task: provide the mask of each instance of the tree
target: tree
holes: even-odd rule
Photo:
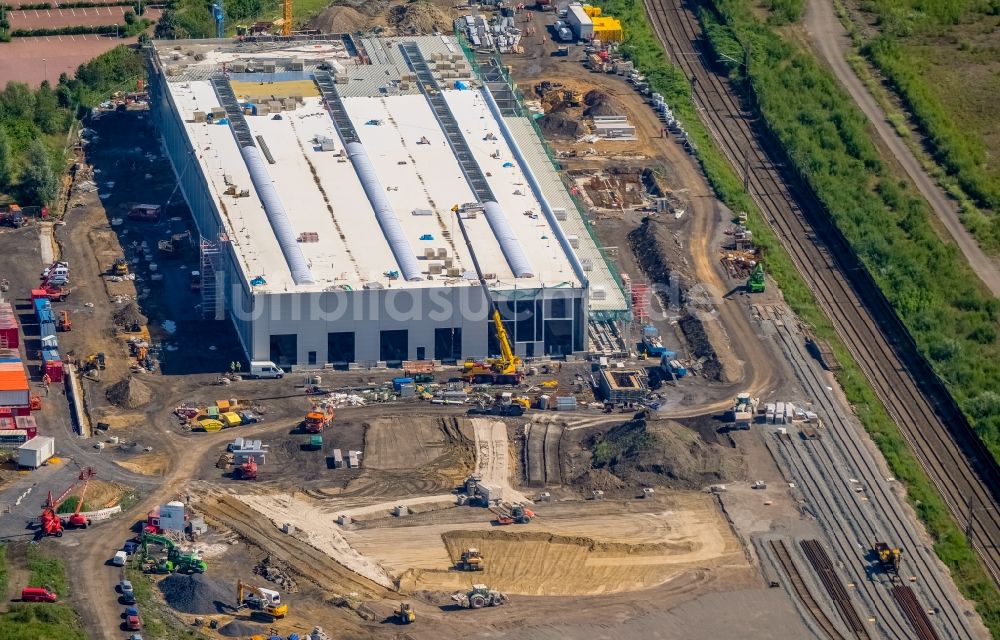
[[[10,183],[12,167],[12,154],[10,142],[6,130],[4,126],[0,125],[0,189],[6,188]]]
[[[123,15],[123,19],[127,25],[131,25],[135,23],[137,18],[136,19],[136,14],[132,11],[126,11]]]
[[[21,190],[29,204],[47,204],[53,202],[57,196],[58,180],[52,167],[48,153],[42,142],[36,139],[32,143],[27,156],[27,165],[21,177]]]
[[[45,134],[51,134],[56,133],[61,129],[63,118],[58,109],[58,98],[51,88],[49,81],[44,80],[35,95],[35,121]]]

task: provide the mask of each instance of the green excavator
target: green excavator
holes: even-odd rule
[[[751,273],[746,285],[747,289],[750,293],[761,293],[765,291],[765,273],[762,264],[759,261]]]
[[[142,553],[144,560],[150,560],[149,545],[159,545],[166,549],[168,556],[164,559],[153,560],[152,571],[156,573],[172,573],[176,571],[187,573],[204,573],[207,569],[207,565],[201,558],[199,552],[195,551],[183,554],[177,547],[176,543],[168,537],[144,532],[141,537]]]

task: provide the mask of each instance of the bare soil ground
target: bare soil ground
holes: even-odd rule
[[[134,12],[133,7],[119,6],[68,9],[32,10],[14,10],[7,13],[11,24],[11,29],[27,29],[58,28],[70,26],[93,26],[121,24],[125,23],[123,15],[127,12]],[[161,9],[151,8],[144,11],[143,18],[156,21],[162,13]]]
[[[12,80],[37,85],[47,78],[52,85],[58,82],[59,74],[66,73],[72,77],[79,65],[121,44],[129,44],[129,40],[121,40],[95,35],[78,35],[29,38],[19,38],[7,43],[0,43],[0,82],[5,83]]]

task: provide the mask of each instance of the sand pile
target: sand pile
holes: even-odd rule
[[[643,485],[665,485],[675,488],[698,488],[743,476],[742,461],[733,451],[725,447],[707,442],[696,432],[678,423],[668,420],[651,420],[646,412],[641,412],[632,420],[596,437],[592,447],[593,457],[592,464],[595,469],[603,469],[628,482]]]
[[[142,382],[133,376],[128,376],[108,388],[106,392],[107,399],[114,405],[127,409],[136,409],[142,407],[152,399],[152,391]]]
[[[132,329],[146,323],[146,318],[142,314],[136,304],[130,301],[113,313],[112,320],[116,326],[126,329]]]
[[[418,0],[418,1],[394,6],[389,10],[388,19],[389,25],[393,27],[398,35],[429,34],[436,32],[450,32],[452,28],[452,22],[448,15],[429,2]]]
[[[367,30],[371,25],[371,20],[354,8],[349,6],[333,6],[328,8],[307,23],[307,29],[316,29],[323,33],[354,33]]]
[[[173,574],[161,581],[158,586],[168,605],[180,612],[192,614],[210,614],[219,613],[232,609],[231,603],[235,595],[231,587],[214,581],[201,574],[188,575]],[[254,631],[247,634],[257,633]]]

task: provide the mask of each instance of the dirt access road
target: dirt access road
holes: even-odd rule
[[[954,240],[972,268],[995,297],[1000,297],[1000,268],[995,260],[986,255],[962,224],[956,203],[923,168],[918,160],[889,122],[884,112],[848,63],[845,56],[852,49],[849,37],[834,12],[831,0],[809,0],[804,16],[804,25],[814,47],[827,62],[837,78],[871,122],[882,141],[918,189]]]
[[[702,297],[711,299],[715,314],[702,317],[706,332],[726,371],[732,373],[727,380],[741,390],[763,398],[777,388],[781,381],[778,371],[768,364],[775,356],[763,342],[752,325],[743,296],[725,296],[733,287],[718,258],[722,227],[728,223],[728,213],[716,199],[695,159],[670,137],[661,137],[662,124],[644,99],[621,76],[590,72],[581,66],[582,48],[570,47],[571,56],[552,56],[556,46],[541,27],[545,13],[533,18],[539,34],[546,34],[546,43],[537,42],[541,35],[526,39],[524,56],[504,56],[504,62],[510,64],[514,78],[521,83],[534,83],[544,79],[559,81],[570,79],[575,84],[586,84],[607,94],[624,106],[640,140],[633,146],[649,157],[638,161],[650,167],[662,167],[670,182],[678,187],[689,204],[687,214],[690,226],[684,234],[683,250],[690,266],[690,284],[697,285]],[[634,226],[627,216],[594,225],[604,245],[620,247],[615,262],[626,272],[644,279],[628,247],[626,235]],[[674,417],[690,417],[731,407],[731,397],[726,394],[723,400],[699,402],[697,407],[672,407],[663,414]],[[617,162],[616,158],[597,155],[559,159],[563,167],[597,169]],[[601,153],[601,143],[594,147]]]

